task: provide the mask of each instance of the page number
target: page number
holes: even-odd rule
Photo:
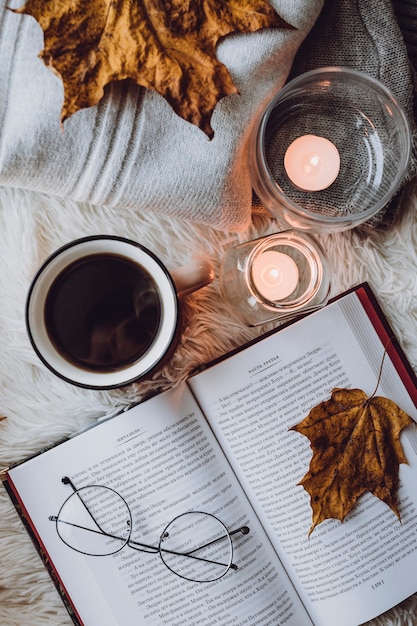
[[[382,580],[379,580],[373,584],[372,585],[372,589],[375,590],[384,585],[384,580],[380,579]]]

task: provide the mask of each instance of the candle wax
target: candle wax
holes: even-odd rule
[[[294,140],[290,145],[287,150],[284,157],[284,166],[288,177],[293,184],[298,188],[305,191],[319,191],[325,189],[331,185],[338,176],[340,168],[340,155],[335,145],[329,140],[323,137],[312,135],[303,135]]]
[[[293,259],[288,255],[274,250],[267,250],[255,258],[252,265],[252,277],[253,283],[257,290],[266,300],[275,301],[284,299],[290,295],[297,287],[299,278],[299,273],[297,265]]]

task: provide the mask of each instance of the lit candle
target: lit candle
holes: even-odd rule
[[[284,159],[284,166],[287,174],[292,183],[298,188],[305,191],[317,191],[325,189],[331,185],[337,177],[340,169],[340,155],[335,145],[329,140],[323,137],[312,135],[303,135],[294,140],[287,149]]]
[[[273,301],[281,300],[289,296],[297,288],[299,277],[299,273],[297,265],[293,259],[286,254],[273,250],[268,250],[255,257],[252,266],[252,280],[257,290],[266,300]]]

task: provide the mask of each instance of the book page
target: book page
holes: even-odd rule
[[[241,482],[253,503],[316,625],[323,626],[351,626],[361,623],[381,613],[417,590],[417,489],[416,456],[407,437],[403,438],[409,465],[400,467],[401,486],[400,497],[401,522],[385,504],[369,494],[362,497],[343,523],[336,520],[327,520],[317,527],[308,539],[312,516],[308,494],[297,484],[308,471],[312,451],[306,437],[288,429],[304,418],[315,405],[328,398],[334,387],[357,387],[371,395],[375,390],[384,349],[356,294],[353,293],[194,376],[189,382],[222,446],[231,459]],[[415,419],[416,409],[387,355],[377,395],[389,397]]]
[[[238,626],[262,624],[298,626],[311,623],[262,528],[187,387],[183,385],[178,389],[158,396],[10,470],[9,474],[56,569],[85,626],[144,625],[232,624]],[[182,579],[165,566],[155,548],[162,534],[166,545],[165,527],[172,519],[189,510],[206,512],[219,518],[231,532],[244,526],[249,526],[249,534],[232,534],[233,562],[239,567],[215,582],[192,582]],[[112,556],[86,556],[66,545],[58,535],[55,522],[48,519],[50,515],[64,518],[65,528],[75,521],[67,516],[68,502],[59,514],[60,508],[73,492],[71,486],[60,481],[66,475],[77,489],[90,484],[109,487],[122,496],[133,517],[125,529],[132,531],[129,543]],[[102,505],[97,496],[95,505],[101,521],[94,528],[106,529],[106,525],[116,526],[118,511],[105,499]],[[83,528],[91,526],[90,516],[82,505],[74,534],[80,525],[83,543],[86,537]],[[186,529],[186,541],[193,541],[199,525]],[[135,550],[133,541],[151,546],[148,552]],[[90,551],[90,537],[83,551]],[[118,500],[121,510],[125,504]]]

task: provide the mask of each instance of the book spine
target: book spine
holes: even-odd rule
[[[409,394],[412,401],[417,409],[417,378],[385,315],[368,284],[366,283],[356,289],[357,296],[371,321],[403,383]]]
[[[1,480],[20,518],[38,553],[51,578],[67,610],[67,611],[75,626],[84,626],[84,625],[69,597],[69,596],[41,540],[27,511],[19,497],[17,491],[14,486],[11,478],[8,474],[6,469],[0,471]]]

